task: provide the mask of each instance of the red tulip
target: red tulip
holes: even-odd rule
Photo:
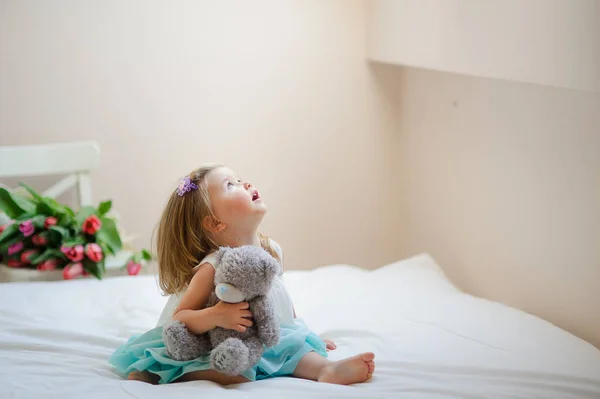
[[[28,221],[23,222],[19,225],[19,229],[24,236],[28,237],[34,234],[35,230],[35,226],[34,228],[33,223],[31,220],[26,220]]]
[[[18,242],[14,244],[13,244],[8,247],[8,255],[12,255],[22,250],[24,246],[23,242]]]
[[[8,226],[8,224],[4,225],[0,225],[0,235]]]
[[[56,269],[59,263],[60,262],[56,259],[49,259],[45,261],[44,261],[37,265],[37,270],[42,271],[47,271]]]
[[[78,262],[82,260],[84,257],[84,247],[81,245],[77,245],[73,247],[69,247],[63,246],[61,248],[61,252],[63,252],[70,260],[74,262]]]
[[[89,217],[83,222],[82,229],[85,233],[92,235],[94,234],[101,228],[102,224],[100,220],[97,216],[93,215]]]
[[[56,217],[51,217],[53,216],[45,218],[44,227],[47,229],[52,226],[57,225],[58,221]]]
[[[24,251],[21,255],[21,262],[23,262],[25,264],[30,264],[32,259],[38,255],[40,251],[33,249],[32,250],[28,250]]]
[[[10,259],[7,261],[7,265],[10,267],[16,268],[22,266],[22,264],[19,260],[15,259]]]
[[[47,244],[47,237],[41,234],[37,234],[32,237],[32,243],[37,246],[43,246]]]
[[[94,262],[100,262],[103,258],[103,254],[102,249],[99,244],[91,243],[86,246],[85,251],[86,254],[89,259]]]
[[[84,274],[84,270],[82,264],[80,263],[71,263],[64,268],[62,274],[64,279],[66,280],[73,279],[77,277],[81,276]]]
[[[136,275],[140,272],[141,268],[141,265],[138,263],[136,263],[132,260],[130,260],[126,266],[128,274],[132,276],[135,275]]]

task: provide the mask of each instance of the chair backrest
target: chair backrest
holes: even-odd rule
[[[61,175],[67,174],[67,176],[45,191],[43,195],[55,198],[73,186],[77,186],[78,197],[80,206],[92,204],[91,183],[89,173],[99,165],[100,155],[100,149],[98,143],[91,141],[25,146],[0,146],[0,178],[9,178],[30,176]]]

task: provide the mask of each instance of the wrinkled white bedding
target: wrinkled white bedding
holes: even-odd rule
[[[376,376],[366,384],[342,387],[288,378],[281,378],[224,388],[208,382],[195,382],[156,386],[124,380],[114,374],[107,361],[112,351],[132,334],[154,327],[166,298],[161,297],[154,276],[113,278],[102,281],[87,280],[47,283],[16,283],[0,285],[0,398],[220,398],[235,397],[254,398],[277,397],[369,398],[378,397],[411,398],[600,398],[600,351],[589,344],[535,317],[499,304],[471,297],[460,292],[450,283],[430,257],[422,255],[372,271],[346,266],[332,266],[308,272],[287,272],[285,278],[299,315],[318,333],[337,342],[338,348],[330,357],[336,359],[363,351],[375,351],[377,358]]]

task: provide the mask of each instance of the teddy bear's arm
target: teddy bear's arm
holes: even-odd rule
[[[249,306],[253,316],[255,326],[257,327],[258,336],[262,343],[268,347],[272,347],[276,345],[279,340],[280,331],[277,319],[274,310],[274,308],[270,300],[267,296],[259,296],[250,302]]]

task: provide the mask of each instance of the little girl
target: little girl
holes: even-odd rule
[[[243,181],[231,170],[222,166],[208,166],[195,170],[181,181],[178,188],[171,196],[161,218],[157,233],[157,245],[160,285],[164,292],[171,295],[159,319],[157,327],[139,336],[131,338],[111,356],[110,363],[130,379],[154,383],[167,383],[179,381],[208,380],[224,385],[253,381],[278,376],[292,375],[299,378],[344,385],[363,382],[371,377],[375,369],[373,353],[365,353],[335,362],[327,360],[327,350],[336,349],[334,342],[322,340],[308,329],[305,324],[296,318],[292,302],[280,276],[275,281],[269,294],[274,303],[281,330],[279,342],[274,348],[266,348],[260,362],[239,376],[228,376],[211,369],[209,354],[190,361],[178,361],[168,358],[162,336],[162,328],[168,322],[179,321],[195,334],[202,334],[218,326],[243,332],[252,324],[252,316],[247,303],[236,304],[218,303],[215,307],[203,308],[214,286],[215,262],[214,253],[221,246],[237,247],[244,245],[255,245],[263,247],[283,265],[282,251],[278,244],[259,233],[258,229],[267,209],[257,189],[249,182]]]

